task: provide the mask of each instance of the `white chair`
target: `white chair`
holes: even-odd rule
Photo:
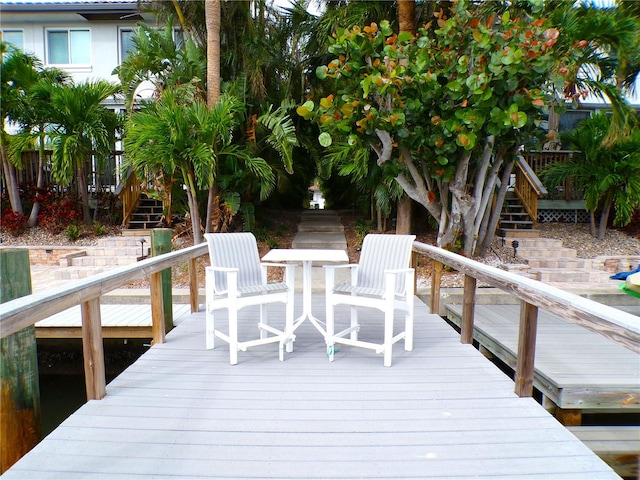
[[[326,339],[329,358],[333,362],[336,343],[371,349],[378,353],[384,353],[384,366],[391,366],[393,344],[404,338],[405,351],[413,350],[414,282],[414,270],[410,268],[412,247],[415,235],[392,235],[370,234],[364,238],[359,264],[353,265],[326,266]],[[383,311],[385,316],[383,338],[382,344],[358,340],[359,325],[357,307],[370,307]],[[351,305],[351,326],[337,333],[335,329],[334,310],[336,305]],[[335,268],[351,268],[351,283],[335,285]],[[394,336],[394,314],[396,310],[403,312],[405,320],[404,330]]]
[[[213,349],[215,345],[215,336],[228,343],[230,350],[230,364],[235,365],[238,360],[237,352],[259,345],[279,342],[279,359],[283,361],[285,344],[293,341],[295,337],[292,333],[294,308],[294,285],[295,265],[275,264],[261,264],[255,237],[250,233],[215,233],[205,235],[208,245],[211,266],[206,267],[206,349]],[[257,325],[260,332],[259,340],[238,341],[238,310],[248,306],[260,305],[260,319]],[[268,324],[267,318],[266,305],[275,302],[286,303],[286,309],[284,329],[280,330]],[[223,308],[228,308],[228,336],[215,328],[214,311]],[[285,282],[267,283],[267,266],[285,267]]]

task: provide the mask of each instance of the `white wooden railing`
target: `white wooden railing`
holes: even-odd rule
[[[472,343],[473,336],[476,283],[480,281],[507,292],[521,300],[520,318],[515,386],[515,392],[520,396],[532,396],[533,387],[538,308],[541,308],[598,333],[640,354],[640,318],[636,316],[565,291],[555,287],[490,266],[481,263],[431,245],[418,242],[414,242],[413,250],[415,254],[427,256],[434,261],[431,283],[431,313],[439,312],[440,284],[443,265],[446,265],[464,274],[463,308],[461,330],[461,343]]]
[[[87,395],[88,399],[102,399],[106,394],[105,366],[100,311],[100,299],[102,295],[140,279],[149,278],[152,318],[152,343],[163,343],[165,338],[165,328],[161,272],[167,268],[188,263],[189,267],[190,301],[192,313],[198,310],[198,289],[196,269],[196,258],[208,253],[206,242],[201,244],[147,259],[131,265],[124,266],[55,288],[22,297],[0,304],[0,339],[13,334],[43,319],[77,305],[81,305],[82,319],[83,354]]]

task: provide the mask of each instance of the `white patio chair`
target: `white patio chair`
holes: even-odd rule
[[[259,345],[279,342],[279,359],[283,361],[285,344],[293,341],[295,337],[292,333],[294,308],[294,264],[261,264],[255,237],[250,233],[216,233],[204,235],[208,245],[211,266],[206,267],[206,349],[215,348],[215,336],[228,343],[230,350],[230,364],[236,365],[238,357],[237,352]],[[238,341],[238,311],[244,307],[260,305],[260,318],[257,325],[260,332],[260,338],[255,340]],[[275,302],[286,303],[284,330],[279,330],[268,324],[266,306]],[[223,308],[228,308],[228,336],[215,328],[214,311]],[[285,282],[267,283],[267,266],[285,267]]]
[[[329,358],[333,362],[336,343],[371,349],[378,353],[384,353],[384,366],[391,366],[393,344],[404,338],[405,351],[413,350],[414,280],[414,270],[410,267],[412,246],[415,235],[392,235],[370,234],[364,238],[359,264],[326,266],[326,339]],[[383,339],[382,344],[358,340],[359,323],[357,307],[372,307],[385,313]],[[336,305],[351,305],[351,322],[350,327],[336,333],[335,329],[334,310]],[[335,285],[335,268],[352,268],[351,283]],[[403,312],[405,320],[404,330],[394,335],[394,314],[396,310]]]

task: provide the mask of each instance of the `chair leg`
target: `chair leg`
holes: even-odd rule
[[[351,320],[351,326],[352,330],[350,334],[350,339],[356,341],[358,340],[358,311],[356,306],[351,306],[350,308]]]
[[[394,317],[394,313],[393,304],[391,303],[385,310],[384,340],[384,367],[390,367],[392,362],[393,336]]]
[[[215,349],[215,324],[213,311],[206,309],[205,318],[205,329],[206,349]]]
[[[229,319],[229,338],[230,360],[230,365],[236,365],[238,361],[238,317],[237,308],[231,308],[230,306],[228,315]]]
[[[405,339],[404,339],[406,351],[413,351],[413,343],[414,335],[413,337],[414,323],[414,313],[413,298],[408,300],[408,305],[409,309],[407,313],[405,319]]]
[[[266,306],[264,303],[259,306],[260,310],[260,324],[268,325],[268,319],[267,315]],[[269,333],[265,330],[261,328],[259,328],[260,332],[260,338],[263,339],[267,337]]]
[[[294,291],[291,287],[287,302],[285,310],[285,335],[293,335],[294,313]],[[286,351],[289,353],[293,352],[293,340],[289,340],[286,344]]]
[[[332,303],[329,298],[327,298],[326,307],[326,337],[325,337],[327,348],[327,352],[330,362],[334,361],[335,346],[334,335],[335,331],[334,318],[334,309],[335,307]]]

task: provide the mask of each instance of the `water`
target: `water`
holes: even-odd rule
[[[66,340],[38,340],[38,348],[39,376],[43,437],[50,433],[79,408],[86,403],[86,394],[81,341],[76,338]],[[148,340],[136,340],[125,341],[121,340],[105,340],[104,350],[105,354],[106,378],[107,384],[128,367],[143,353],[147,350]]]

